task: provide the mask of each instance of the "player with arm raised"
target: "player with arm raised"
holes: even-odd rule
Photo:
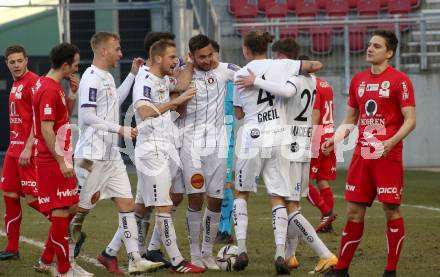
[[[71,223],[71,232],[74,243],[78,242],[81,232],[82,225],[87,214],[96,204],[99,199],[111,198],[119,210],[119,227],[117,231],[125,245],[129,260],[129,272],[134,273],[152,270],[164,264],[151,262],[142,258],[139,253],[137,241],[137,227],[134,215],[134,203],[130,183],[125,166],[120,154],[118,144],[118,135],[130,139],[134,138],[137,134],[137,129],[119,125],[119,110],[120,106],[128,95],[136,74],[143,60],[139,58],[134,60],[131,72],[117,90],[113,77],[108,70],[115,67],[122,56],[119,35],[105,32],[98,32],[91,37],[91,45],[94,55],[93,63],[84,73],[80,82],[79,95],[79,114],[80,134],[75,151],[75,167],[79,183],[80,195],[79,209]],[[107,260],[99,259],[101,263],[108,267]],[[117,257],[106,257],[110,259]]]

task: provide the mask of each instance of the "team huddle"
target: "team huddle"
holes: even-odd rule
[[[248,63],[243,67],[219,61],[219,44],[204,35],[196,35],[189,40],[189,55],[185,60],[178,57],[173,33],[148,33],[144,43],[146,59],[134,58],[129,74],[118,88],[109,70],[116,67],[122,56],[119,35],[100,31],[92,36],[93,61],[78,80],[79,50],[74,44],[62,43],[50,51],[51,70],[41,78],[28,70],[26,51],[20,46],[7,47],[4,57],[14,79],[9,99],[11,140],[3,166],[1,188],[4,193],[7,246],[0,254],[0,260],[17,259],[21,216],[20,196],[25,197],[28,205],[44,215],[51,223],[43,252],[33,269],[54,276],[94,276],[74,261],[87,237],[82,228],[89,212],[101,199],[111,199],[118,209],[119,224],[109,244],[98,256],[98,261],[115,275],[123,275],[117,260],[118,251],[124,245],[129,260],[128,273],[137,274],[167,267],[172,273],[198,273],[220,269],[213,254],[213,246],[224,220],[222,203],[232,196],[224,186],[230,181],[232,158],[235,154],[235,195],[229,200],[238,250],[232,270],[244,271],[250,260],[246,246],[248,219],[247,202],[262,178],[271,202],[275,247],[274,264],[277,275],[287,275],[300,265],[294,253],[301,238],[319,257],[313,272],[333,276],[348,276],[348,267],[362,236],[365,211],[376,197],[383,203],[389,229],[387,233],[388,258],[384,276],[396,276],[396,268],[404,236],[403,221],[399,209],[403,184],[402,141],[415,126],[414,93],[409,77],[388,65],[398,42],[393,32],[376,31],[369,43],[367,58],[372,68],[355,75],[351,83],[347,114],[341,127],[335,133],[333,118],[333,93],[328,83],[313,74],[323,68],[321,63],[299,55],[299,47],[293,39],[278,40],[272,45],[273,59],[267,58],[268,47],[273,38],[269,33],[251,31],[243,37],[243,55]],[[333,231],[332,223],[337,215],[333,208],[333,194],[328,181],[336,179],[336,159],[334,146],[348,136],[359,121],[359,137],[347,177],[346,196],[348,203],[347,224],[344,228],[339,258],[327,248],[317,233]],[[173,217],[185,194],[188,199],[186,219],[191,259],[184,258],[178,246]],[[136,140],[133,157],[137,173],[136,198],[132,194],[130,181],[118,145],[120,137],[129,142]],[[321,211],[321,222],[315,229],[301,212],[300,199],[306,197]],[[243,123],[233,140],[234,130],[226,122],[225,107],[231,82],[235,118]],[[136,127],[120,125],[120,106],[131,93]],[[78,107],[79,139],[73,148],[70,115]],[[150,243],[145,242],[153,213],[155,217]],[[60,82],[65,79],[69,81],[69,91],[66,95]],[[309,182],[316,179],[319,191]],[[168,259],[160,251],[165,249]]]

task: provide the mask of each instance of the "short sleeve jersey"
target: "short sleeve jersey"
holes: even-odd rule
[[[316,93],[315,100],[313,108],[320,111],[320,116],[319,123],[322,127],[321,136],[321,142],[325,141],[325,139],[332,137],[334,133],[334,114],[333,91],[330,85],[324,80],[316,77]]]
[[[180,121],[180,126],[183,130],[183,144],[186,145],[196,144],[203,147],[216,147],[220,145],[226,146],[226,142],[221,139],[226,139],[225,128],[224,129],[225,119],[224,103],[227,91],[227,85],[228,81],[232,81],[235,73],[239,68],[236,64],[220,63],[217,67],[208,71],[203,71],[194,69],[192,80],[197,91],[195,96],[187,103],[186,111]]]
[[[78,94],[79,94],[79,109],[90,107],[96,108],[96,116],[102,119],[119,125],[119,99],[114,79],[112,75],[107,71],[100,69],[92,64],[83,74],[80,82]],[[82,118],[82,114],[80,111],[78,115],[80,130],[80,134],[75,151],[75,158],[95,160],[116,160],[121,159],[118,144],[118,133],[103,131],[86,124]]]
[[[13,82],[9,97],[9,111],[10,133],[10,143],[6,154],[15,157],[19,157],[24,148],[31,131],[33,122],[32,103],[32,89],[39,77],[34,73],[29,71]]]
[[[40,160],[56,161],[55,159],[49,150],[42,134],[41,127],[42,121],[54,121],[53,130],[56,135],[56,151],[62,151],[65,158],[71,159],[72,155],[71,132],[69,117],[69,113],[65,97],[64,91],[60,83],[57,82],[51,78],[44,76],[39,79],[34,87],[33,102],[35,126],[35,138],[37,141],[37,155]]]
[[[348,105],[351,107],[359,110],[359,135],[355,154],[365,156],[363,151],[367,150],[369,153],[373,153],[375,144],[379,141],[384,141],[395,135],[403,124],[404,118],[400,108],[405,107],[415,106],[415,100],[413,86],[408,76],[390,66],[379,74],[373,74],[370,69],[361,72],[353,76],[350,86]],[[402,161],[402,145],[399,141],[384,159],[386,159]]]

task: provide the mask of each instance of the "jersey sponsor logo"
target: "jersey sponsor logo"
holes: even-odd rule
[[[365,103],[365,111],[368,117],[370,117],[374,116],[377,112],[377,103],[372,98]]]
[[[377,193],[378,195],[385,194],[397,194],[398,192],[397,188],[395,187],[390,187],[384,188],[382,187],[377,189]]]
[[[44,115],[51,115],[52,113],[52,108],[48,105],[50,104],[46,104],[45,108],[44,109]]]
[[[76,188],[74,189],[69,189],[62,191],[57,190],[57,195],[59,198],[68,197],[74,196],[77,195],[77,190]]]
[[[365,119],[361,119],[360,124],[361,122],[361,126],[375,126],[380,125],[384,126],[385,124],[385,119],[377,118],[367,118]]]
[[[362,97],[364,94],[366,86],[365,82],[363,82],[359,85],[358,89],[358,93],[359,97]]]
[[[368,84],[366,88],[366,91],[377,91],[379,88],[379,84]]]
[[[23,181],[25,180],[21,181],[21,186],[24,187],[28,186],[31,187],[36,187],[36,181]]]
[[[272,109],[274,110],[265,111],[267,112],[259,113],[257,116],[259,124],[260,123],[273,120],[275,119],[279,119],[280,118],[278,114],[276,109]]]
[[[331,86],[325,81],[321,81],[320,83],[319,81],[319,86],[322,88],[327,88]]]
[[[89,101],[92,102],[96,102],[97,100],[97,88],[89,88]]]
[[[15,94],[15,93],[17,89],[16,85],[15,87],[14,85],[11,89],[11,93],[10,91],[11,94]]]
[[[144,86],[143,89],[143,93],[144,97],[148,97],[146,98],[151,99],[151,88],[147,86]]]
[[[207,81],[209,85],[213,85],[215,81],[215,78],[213,76],[209,76],[207,80]]]
[[[291,129],[291,133],[293,136],[304,137],[310,138],[312,133],[312,127],[306,126],[301,126],[293,125]]]
[[[346,183],[345,187],[346,191],[354,192],[356,188],[356,187],[355,185],[351,185],[347,183]]]
[[[390,86],[390,82],[388,81],[383,81],[381,84],[381,89],[379,91],[379,97],[384,97],[388,98],[389,96],[389,92],[390,92],[389,88]]]
[[[319,172],[318,171],[318,168],[315,166],[312,167],[312,172],[315,173]]]
[[[194,174],[191,178],[191,184],[194,189],[202,189],[204,185],[204,177],[200,174]]]
[[[253,128],[250,133],[251,138],[254,138],[255,139],[259,137],[260,135],[260,130],[256,128]]]
[[[402,96],[402,100],[406,101],[409,97],[408,87],[406,81],[402,81],[400,85],[401,87]]]
[[[228,65],[228,69],[230,69],[234,71],[236,71],[240,70],[240,67],[234,64],[229,63]]]
[[[38,197],[38,203],[41,204],[46,204],[50,202],[50,198],[49,196],[47,197]]]

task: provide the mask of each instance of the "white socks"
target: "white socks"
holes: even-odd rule
[[[166,213],[158,213],[156,216],[156,226],[158,226],[160,237],[173,266],[176,266],[181,263],[184,259],[179,250],[176,239],[176,235],[174,226],[173,221],[170,214]]]
[[[203,229],[202,248],[201,252],[202,256],[212,256],[212,251],[214,242],[217,235],[220,217],[220,213],[210,211],[207,207],[205,211],[203,219]]]
[[[148,212],[143,218],[141,215],[135,214],[136,224],[137,222],[138,234],[138,246],[139,252],[141,255],[145,254],[147,250],[145,242],[150,222],[150,215]]]
[[[190,246],[191,259],[194,260],[194,258],[202,257],[201,256],[200,243],[201,221],[201,211],[195,211],[189,208],[188,208],[186,216],[187,220],[187,224],[188,238]]]
[[[233,212],[235,231],[238,247],[238,254],[241,254],[243,252],[247,252],[246,245],[247,228],[248,224],[247,202],[243,199],[242,199],[236,198],[238,199],[234,199],[234,203]]]
[[[288,237],[293,239],[300,233],[302,239],[306,243],[311,247],[320,258],[329,258],[333,255],[324,244],[318,236],[314,228],[302,214],[298,211],[297,211],[289,215]]]
[[[130,261],[135,261],[141,258],[139,253],[138,244],[138,239],[137,235],[138,233],[136,221],[134,214],[134,212],[119,212],[119,227],[122,233],[122,240],[124,244]]]
[[[278,205],[272,208],[272,221],[275,241],[276,247],[275,260],[280,256],[284,258],[285,256],[286,235],[287,233],[288,221],[287,210],[285,206],[281,205]]]
[[[123,234],[122,229],[118,227],[118,228],[115,233],[114,236],[111,241],[106,248],[105,252],[109,255],[112,256],[117,256],[118,252],[123,244],[122,239]]]

